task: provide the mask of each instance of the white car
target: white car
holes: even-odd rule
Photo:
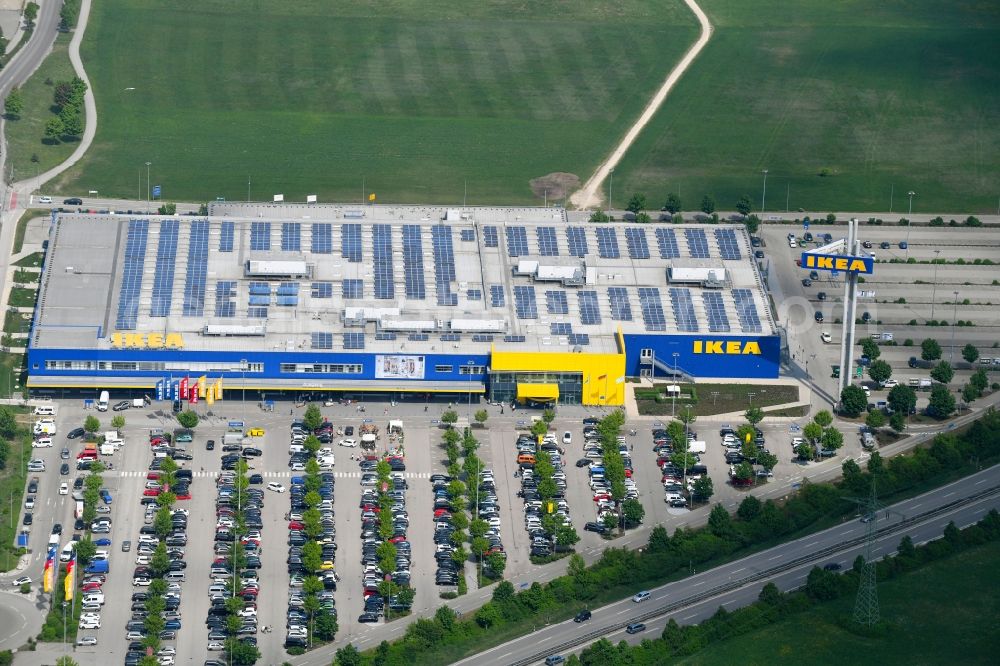
[[[135,565],[149,565],[151,560],[151,556],[140,555],[135,558]]]
[[[160,648],[157,652],[157,656],[176,656],[176,648],[169,646],[165,646]]]
[[[563,443],[567,445],[571,444],[572,440],[572,435],[570,431],[565,431],[563,437]]]
[[[207,651],[221,651],[225,649],[225,644],[218,642],[211,642],[207,644]]]
[[[19,587],[24,584],[28,584],[32,583],[32,578],[25,576],[16,579],[12,581],[12,586]]]
[[[271,482],[267,484],[267,489],[274,492],[281,493],[287,492],[285,486],[280,483],[275,482]]]
[[[82,617],[77,629],[86,630],[91,630],[100,629],[101,625],[99,621],[85,621]]]
[[[339,444],[340,446],[349,447],[357,447],[357,440],[352,438],[340,439]]]
[[[826,331],[825,331],[821,333],[821,338],[822,342],[828,344],[832,342],[832,337],[830,333]]]
[[[34,441],[31,447],[36,448],[49,448],[53,446],[53,440],[49,437],[40,437]]]
[[[67,495],[69,491],[69,487],[67,482],[62,482],[59,487],[59,495]]]
[[[157,662],[162,666],[172,666],[175,664],[175,660],[173,656],[167,655],[163,655],[165,656],[158,657]]]
[[[76,646],[94,646],[98,644],[97,637],[93,636],[79,636],[76,642]]]
[[[884,388],[890,389],[898,386],[898,380],[890,378],[885,381],[882,385],[883,389]]]

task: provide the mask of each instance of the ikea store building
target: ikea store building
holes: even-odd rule
[[[571,213],[551,208],[449,208],[296,204],[214,204],[208,217],[57,214],[53,219],[28,350],[28,387],[37,392],[145,394],[155,399],[216,400],[232,389],[268,394],[326,393],[332,399],[378,393],[396,398],[484,394],[492,401],[600,405],[622,405],[628,377],[777,378],[780,341],[745,230],[741,226],[598,224],[570,221]]]

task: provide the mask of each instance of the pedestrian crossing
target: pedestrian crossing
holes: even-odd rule
[[[147,478],[148,471],[123,470],[125,471],[107,471],[102,473],[103,477],[120,478]],[[250,474],[259,473],[266,479],[286,479],[296,476],[304,476],[306,472],[274,471],[255,472],[251,469]],[[343,472],[334,471],[333,474],[335,479],[360,479],[366,472],[359,471]],[[191,473],[194,478],[218,478],[221,472],[215,471],[198,470]],[[428,472],[422,473],[412,473],[402,472],[403,478],[416,480],[421,479],[429,479],[432,474]]]

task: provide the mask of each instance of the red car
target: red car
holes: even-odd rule
[[[290,521],[288,524],[288,530],[299,530],[304,529],[304,523],[297,521]]]
[[[101,589],[101,584],[94,582],[90,583],[87,583],[82,586],[82,590],[85,592],[96,591],[100,592],[102,588]]]
[[[181,500],[188,500],[192,499],[192,496],[188,490],[184,492],[176,495],[176,499]]]
[[[150,471],[149,473],[148,471],[146,478],[149,480],[159,480],[160,478],[160,473],[156,471]]]
[[[395,544],[404,541],[406,541],[406,536],[404,535],[398,535],[389,539],[390,542]]]
[[[150,440],[150,446],[155,446],[167,444],[167,442],[165,442],[163,438],[161,438],[157,437]]]
[[[258,594],[258,590],[254,588],[245,588],[238,594],[243,597],[250,596],[256,598]]]
[[[151,489],[144,489],[143,496],[151,497],[155,497],[161,494],[161,489],[149,488]]]
[[[594,494],[593,501],[597,502],[603,499],[608,500],[612,499],[612,495],[605,493]]]
[[[364,511],[371,511],[375,513],[380,513],[381,509],[378,505],[370,504],[363,504],[360,508]]]
[[[449,510],[442,508],[434,510],[434,518],[445,517],[451,517]]]

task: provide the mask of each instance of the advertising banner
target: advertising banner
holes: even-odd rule
[[[207,377],[208,376],[204,375],[199,378],[197,386],[199,393],[199,397],[204,399],[206,396],[206,389],[208,388]]]
[[[396,355],[376,355],[375,377],[379,379],[423,379],[425,372],[425,360],[423,356]]]
[[[185,377],[180,380],[179,390],[179,394],[178,398],[182,400],[188,399],[188,379],[189,378]]]
[[[197,404],[199,399],[198,386],[197,382],[190,387],[189,392],[189,404]]]

